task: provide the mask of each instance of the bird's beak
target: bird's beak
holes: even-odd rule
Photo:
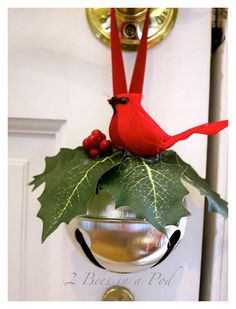
[[[114,96],[115,97],[111,97],[113,98],[108,99],[109,104],[113,106],[117,104],[118,102],[118,98]]]

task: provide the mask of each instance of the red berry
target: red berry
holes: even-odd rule
[[[110,151],[112,146],[111,141],[105,139],[103,140],[99,143],[99,148],[102,150],[100,151],[106,152]]]
[[[103,134],[100,130],[95,129],[97,130],[93,130],[91,133],[91,135],[92,135],[96,137],[102,137],[102,133]]]
[[[88,139],[88,143],[90,147],[90,148],[94,148],[98,145],[100,141],[100,137],[92,135],[91,135],[86,139]]]
[[[101,138],[102,140],[106,139],[106,135],[103,133],[101,133]]]
[[[84,149],[88,150],[90,147],[89,143],[88,138],[85,138],[83,141],[82,145]]]
[[[95,157],[99,155],[100,153],[100,151],[98,149],[92,148],[89,150],[89,154],[91,157]]]
[[[106,135],[99,130],[93,130],[91,134],[92,135],[101,137],[100,138],[100,140],[106,139]]]

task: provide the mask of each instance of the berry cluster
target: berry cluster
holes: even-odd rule
[[[107,140],[105,134],[104,134],[99,130],[93,130],[90,135],[86,138],[84,139],[82,144],[84,149],[87,150],[90,156],[90,157],[94,157],[98,156],[102,153],[103,154],[108,154],[110,153],[112,148],[112,144],[110,140]]]

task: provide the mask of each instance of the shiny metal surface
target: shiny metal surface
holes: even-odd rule
[[[122,49],[132,51],[137,50],[142,34],[143,25],[147,8],[117,8],[116,13],[118,26],[120,30],[121,43]],[[165,38],[171,31],[176,21],[178,9],[174,8],[151,8],[150,21],[148,36],[148,48],[149,48],[155,45]],[[90,28],[94,35],[106,45],[110,46],[110,8],[88,8],[86,10],[87,18]]]
[[[114,286],[112,287],[107,289],[103,296],[102,300],[105,301],[134,301],[134,297],[132,293],[127,288],[120,286]]]
[[[146,221],[134,219],[95,218],[88,216],[79,216],[74,219],[72,234],[76,226],[82,233],[87,244],[98,263],[108,270],[113,272],[124,273],[130,273],[146,269],[154,265],[161,260],[167,251],[170,238],[176,230],[180,230],[181,234],[180,239],[183,235],[185,226],[185,218],[182,218],[178,227],[170,225],[166,227],[167,229],[167,237]],[[175,245],[179,242],[179,238]]]

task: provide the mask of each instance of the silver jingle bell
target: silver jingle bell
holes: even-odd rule
[[[144,270],[154,266],[162,262],[177,245],[184,234],[186,222],[186,216],[181,219],[178,226],[170,225],[166,226],[166,235],[154,228],[148,221],[136,219],[129,207],[124,206],[114,210],[116,213],[109,213],[109,218],[105,217],[79,216],[73,219],[69,226],[70,235],[73,237],[73,241],[80,250],[82,246],[82,249],[89,259],[96,265],[109,271],[119,273],[131,273]]]

